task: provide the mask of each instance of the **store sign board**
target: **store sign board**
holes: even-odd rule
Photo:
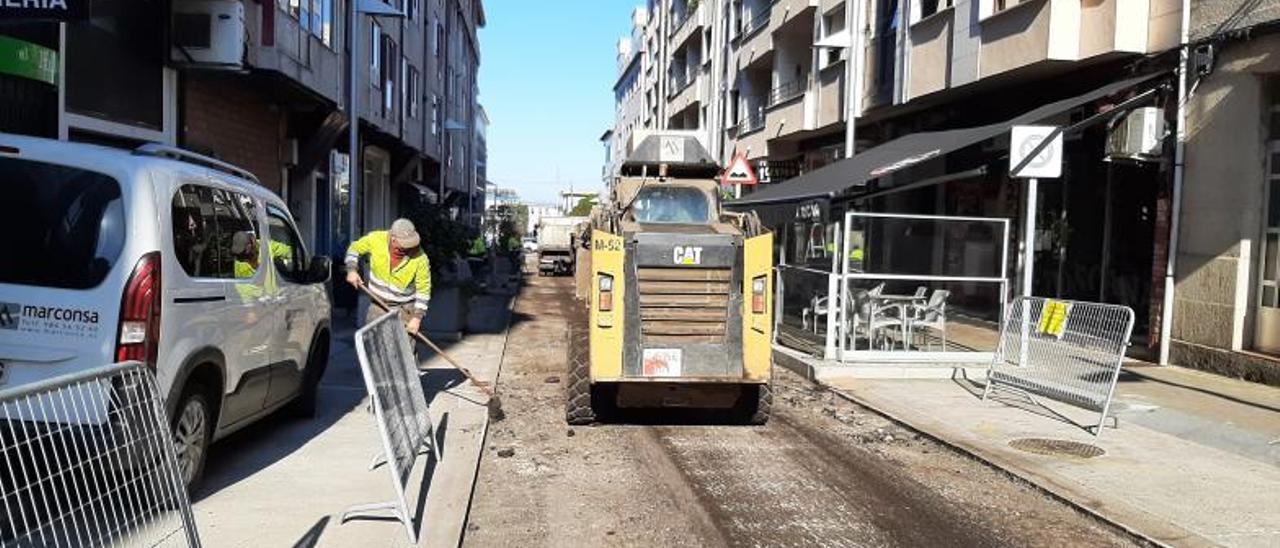
[[[91,0],[0,0],[0,20],[17,20],[21,19],[70,21],[87,19],[89,17]]]
[[[0,73],[56,85],[58,73],[58,55],[55,50],[36,44],[6,36],[0,34]],[[3,12],[0,10],[0,19],[4,19]],[[0,0],[2,2],[14,0]]]

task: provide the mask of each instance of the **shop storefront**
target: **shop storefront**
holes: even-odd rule
[[[1163,104],[1165,79],[1151,76],[1112,83],[1079,96],[1052,103],[1004,122],[971,128],[911,134],[778,185],[765,187],[729,205],[739,210],[755,210],[778,236],[777,343],[822,359],[858,363],[913,361],[945,364],[989,363],[996,348],[999,322],[1028,275],[1033,295],[1123,304],[1134,309],[1144,325],[1152,310],[1153,265],[1161,264],[1154,243],[1162,238],[1158,204],[1168,176],[1161,161],[1129,161],[1108,153],[1107,140],[1113,125],[1134,109]],[[1052,124],[1066,129],[1063,178],[1041,182],[1034,209],[1028,212],[1026,182],[1008,177],[1009,130],[1013,125]],[[1022,230],[1027,214],[1035,216],[1035,232],[1028,237]],[[1023,260],[1026,245],[1032,246],[1032,264]],[[1137,342],[1147,339],[1143,330],[1135,330]]]

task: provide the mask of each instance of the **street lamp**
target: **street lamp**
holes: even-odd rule
[[[348,166],[349,218],[349,241],[354,242],[359,236],[359,230],[356,225],[359,214],[359,209],[362,202],[359,198],[361,177],[363,167],[359,147],[359,120],[360,116],[358,67],[359,61],[359,41],[358,24],[362,20],[359,15],[364,14],[374,17],[383,16],[403,19],[406,15],[379,0],[348,0],[348,47],[350,54],[348,76],[349,89],[348,102],[348,134],[349,156]]]

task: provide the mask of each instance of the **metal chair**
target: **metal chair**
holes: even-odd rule
[[[897,307],[889,306],[883,306],[878,297],[883,292],[884,284],[880,284],[871,290],[855,294],[853,301],[854,310],[850,314],[853,320],[854,329],[850,330],[854,337],[853,341],[856,351],[856,337],[859,325],[866,325],[864,332],[868,340],[868,349],[873,349],[878,339],[881,343],[884,350],[891,350],[894,344],[886,332],[896,328],[899,334],[899,340],[905,347],[906,319],[897,315],[890,314]]]
[[[923,305],[913,305],[909,316],[910,330],[914,333],[917,327],[935,330],[941,333],[942,350],[946,352],[947,346],[946,323],[946,302],[949,296],[949,291],[940,289],[933,292],[927,303]]]

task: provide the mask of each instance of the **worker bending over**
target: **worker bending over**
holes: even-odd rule
[[[430,262],[420,247],[420,237],[412,222],[406,219],[396,219],[388,231],[373,231],[352,243],[345,254],[346,281],[359,290],[363,285],[370,293],[389,305],[400,309],[401,318],[410,334],[419,332],[422,317],[426,314],[431,294]],[[369,256],[369,279],[367,285],[358,273],[360,256]],[[365,319],[365,325],[385,313],[376,303],[371,303]]]

